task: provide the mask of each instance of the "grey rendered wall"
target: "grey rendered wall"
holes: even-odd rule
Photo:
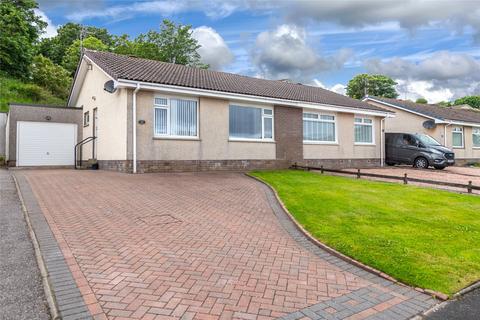
[[[7,114],[5,113],[0,113],[0,157],[2,157],[6,155],[6,147],[5,149],[6,143],[6,126]]]
[[[77,124],[77,141],[81,141],[83,128],[82,119],[82,109],[69,107],[56,107],[48,106],[11,104],[8,119],[9,125],[8,154],[7,164],[10,166],[15,166],[16,162],[16,153],[17,121],[51,122],[60,123],[72,123]]]

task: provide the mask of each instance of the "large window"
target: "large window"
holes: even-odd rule
[[[472,128],[472,133],[473,147],[476,148],[480,148],[480,129],[479,127],[476,127]]]
[[[230,105],[229,110],[229,135],[230,139],[265,140],[273,140],[273,109],[269,108],[249,107],[246,106]]]
[[[464,146],[463,127],[453,127],[452,130],[452,147],[461,148],[465,147]]]
[[[164,136],[167,137],[198,137],[197,122],[198,124],[197,117],[198,110],[197,105],[197,101],[193,100],[174,98],[156,97],[154,100],[154,135],[160,137]]]
[[[373,123],[372,119],[369,118],[355,117],[354,122],[354,133],[355,143],[360,144],[372,144],[374,143],[373,138]]]
[[[303,140],[307,142],[330,143],[336,143],[336,121],[334,115],[322,114],[310,112],[303,112]]]

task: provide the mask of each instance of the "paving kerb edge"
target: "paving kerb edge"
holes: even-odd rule
[[[60,315],[54,294],[50,283],[46,265],[41,253],[38,240],[32,226],[30,218],[18,183],[17,178],[15,174],[11,174],[15,184],[18,196],[21,203],[22,209],[26,222],[31,240],[33,245],[38,267],[40,271],[45,294],[49,309],[50,314],[53,320],[61,319]]]
[[[322,249],[341,259],[358,267],[366,271],[376,275],[380,277],[393,282],[413,289],[419,292],[429,295],[433,296],[441,301],[445,301],[449,299],[448,296],[440,292],[435,291],[427,289],[417,287],[413,287],[400,281],[381,271],[369,266],[362,263],[348,256],[343,254],[329,246],[321,242],[310,234],[303,226],[299,224],[290,212],[286,207],[283,202],[274,188],[264,181],[256,177],[249,174],[250,173],[245,173],[246,176],[255,180],[267,186],[274,194],[276,199],[289,218],[294,224],[299,231],[310,241]]]
[[[476,289],[480,288],[480,279],[472,284],[462,289],[456,293],[452,295],[452,299],[448,300],[436,305],[425,311],[421,314],[411,319],[413,320],[418,320],[423,319],[430,314],[443,308],[456,298],[459,298],[467,294]]]

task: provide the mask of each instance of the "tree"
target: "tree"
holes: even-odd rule
[[[79,40],[83,29],[84,37],[94,37],[100,40],[109,47],[113,45],[113,36],[104,28],[99,28],[92,26],[85,26],[75,23],[70,22],[58,28],[56,37],[42,39],[39,45],[39,53],[48,58],[57,64],[61,64],[67,49],[77,40]]]
[[[180,25],[165,19],[162,24],[160,32],[151,30],[145,34],[141,34],[133,40],[129,40],[128,36],[124,35],[115,38],[114,51],[121,54],[130,54],[138,57],[191,66],[208,68],[208,65],[200,63],[200,55],[197,50],[201,47],[196,40],[192,36],[192,30],[190,25]]]
[[[397,98],[398,94],[395,89],[396,82],[392,79],[388,77],[383,75],[379,75],[359,74],[349,81],[347,87],[346,91],[347,95],[353,98],[359,99],[363,98],[366,94],[375,96],[380,97],[393,98]]]
[[[467,104],[474,108],[479,108],[480,110],[480,96],[466,96],[455,100],[453,104],[454,105],[458,105]]]
[[[416,101],[416,103],[421,104],[427,104],[428,102],[428,100],[424,98],[418,98]]]
[[[442,107],[449,107],[451,106],[451,102],[446,101],[442,101],[435,104],[438,105]]]
[[[80,44],[81,44],[80,40],[76,40],[66,49],[62,62],[62,66],[73,75],[74,74],[80,59],[81,54],[80,50]],[[91,36],[83,39],[83,48],[96,50],[101,51],[107,51],[109,47],[100,40],[92,36]]]
[[[10,75],[21,78],[28,78],[30,65],[34,55],[34,46],[46,25],[34,11],[38,6],[34,0],[0,0],[0,69]]]
[[[71,81],[70,73],[62,67],[53,63],[51,60],[41,55],[37,55],[33,60],[32,69],[32,78],[35,83],[49,90],[53,94],[59,98],[66,99],[68,95]]]

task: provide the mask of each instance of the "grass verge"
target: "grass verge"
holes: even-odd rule
[[[465,195],[439,190],[382,182],[378,182],[290,170],[256,172],[251,173],[274,187],[285,205],[298,222],[315,237],[326,244],[351,257],[386,273],[407,284],[442,292],[450,295],[476,280],[480,279],[480,197]]]

